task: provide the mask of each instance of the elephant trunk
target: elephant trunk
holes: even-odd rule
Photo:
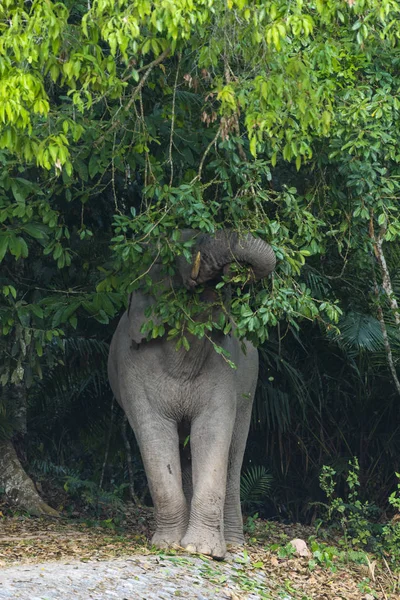
[[[257,280],[267,277],[275,268],[276,262],[276,258],[271,246],[259,238],[256,238],[249,234],[238,239],[235,245],[234,252],[234,256],[239,263],[246,263],[250,265]]]
[[[197,247],[198,251],[192,264],[189,287],[196,286],[212,279],[222,272],[226,267],[235,262],[246,264],[250,265],[256,279],[261,279],[267,276],[274,270],[276,262],[275,256],[271,246],[262,240],[249,234],[240,237],[236,232],[219,231],[212,236],[206,235],[201,238]]]

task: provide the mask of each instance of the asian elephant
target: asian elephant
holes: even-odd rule
[[[140,328],[147,319],[144,310],[155,302],[155,298],[139,290],[131,293],[128,309],[121,318],[111,343],[108,367],[111,389],[127,416],[139,445],[155,509],[156,530],[151,541],[160,548],[179,545],[188,551],[224,558],[227,544],[242,544],[244,540],[240,500],[240,473],[249,427],[258,371],[258,351],[249,343],[245,341],[245,353],[235,335],[214,331],[211,335],[213,341],[227,351],[237,368],[233,369],[221,355],[216,353],[209,339],[190,336],[190,350],[176,349],[176,340],[168,341],[165,336],[147,341]],[[207,302],[215,301],[215,284],[234,262],[250,265],[255,279],[264,278],[275,269],[275,254],[267,243],[248,234],[242,236],[222,229],[212,236],[185,229],[181,234],[182,240],[194,238],[192,265],[182,257],[177,258],[177,270],[174,276],[163,275],[162,265],[155,263],[150,272],[153,281],[161,282],[165,289],[184,285],[189,290],[203,285],[202,299]],[[181,442],[190,433],[190,457]]]

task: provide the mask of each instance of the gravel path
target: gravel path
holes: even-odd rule
[[[220,600],[244,598],[254,600],[262,598],[264,585],[261,576],[253,585],[261,591],[262,596],[254,590],[248,594],[243,593],[235,580],[241,577],[241,565],[231,562],[219,563],[197,557],[173,556],[148,556],[138,555],[130,558],[101,561],[75,562],[76,561],[14,566],[0,569],[0,599],[39,600],[101,600],[105,599],[130,600],[161,600],[180,597],[195,600]]]

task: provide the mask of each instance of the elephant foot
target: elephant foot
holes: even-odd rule
[[[211,556],[216,559],[222,560],[225,556],[226,552],[226,545],[223,537],[219,531],[206,529],[193,532],[189,530],[181,541],[181,546],[190,553],[197,553]]]
[[[152,538],[151,543],[159,549],[176,548],[181,547],[181,539],[184,534],[184,530],[180,528],[166,530],[161,528],[157,528]]]
[[[229,533],[230,532],[225,530],[225,536],[226,544],[231,547],[239,547],[243,546],[245,541],[244,538],[243,534]]]

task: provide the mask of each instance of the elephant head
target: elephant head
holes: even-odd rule
[[[151,270],[150,274],[154,282],[163,282],[162,287],[166,289],[182,285],[191,290],[215,279],[228,272],[230,267],[233,263],[246,264],[251,267],[255,279],[259,280],[267,276],[274,270],[276,262],[275,255],[270,245],[260,239],[248,234],[241,236],[234,232],[219,229],[214,235],[200,233],[192,230],[182,230],[181,235],[181,241],[185,242],[193,238],[194,241],[191,264],[182,255],[177,258],[177,273],[167,284],[165,275],[162,275],[162,266],[156,263]],[[141,330],[142,325],[146,320],[145,312],[148,307],[155,304],[156,299],[139,291],[131,294],[128,311],[130,326],[130,336],[136,343],[140,343],[145,337]]]
[[[220,230],[213,235],[205,234],[198,235],[194,248],[192,264],[190,266],[182,257],[178,261],[179,271],[184,284],[188,289],[192,289],[228,272],[229,268],[232,263],[246,264],[250,266],[256,280],[266,277],[274,270],[276,262],[275,255],[270,245],[260,239],[248,234],[240,236],[235,232]],[[194,236],[194,232],[183,232],[183,237]]]

